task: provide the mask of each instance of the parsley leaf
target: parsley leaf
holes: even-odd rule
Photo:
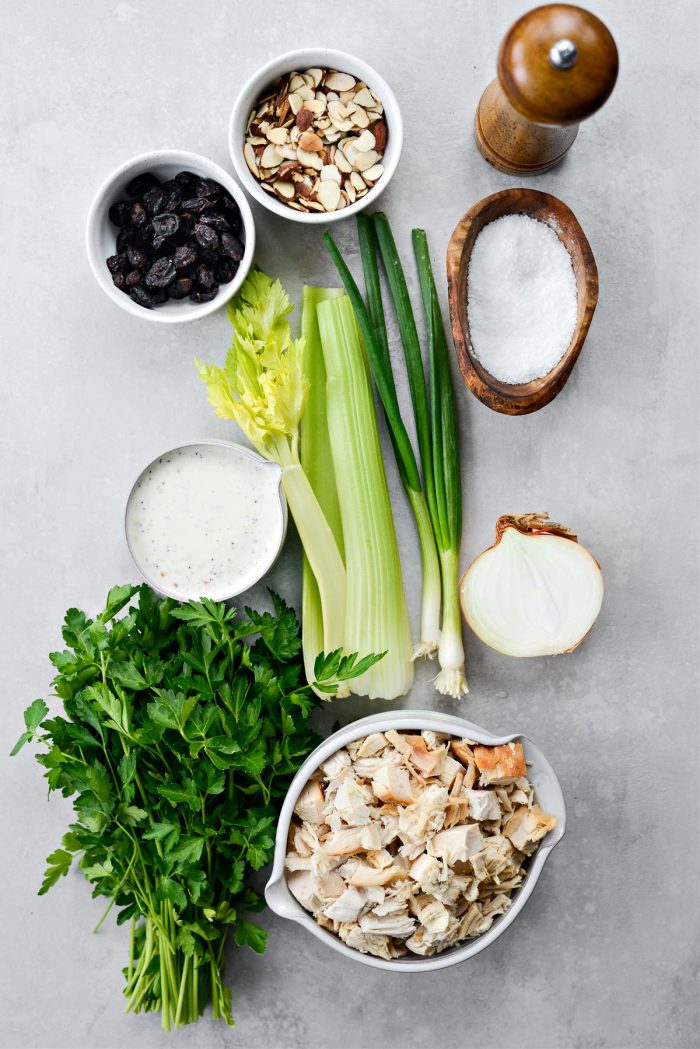
[[[91,620],[82,610],[70,609],[63,622],[64,651],[52,653],[55,697],[64,705],[60,716],[49,718],[45,701],[37,698],[24,713],[24,731],[11,753],[33,740],[42,747],[37,757],[50,789],[72,800],[74,817],[60,847],[50,855],[39,892],[43,895],[67,873],[74,859],[96,895],[117,904],[117,924],[131,922],[131,966],[125,970],[127,1008],[162,1011],[164,1027],[196,1021],[210,1000],[214,1014],[231,1024],[230,992],[223,978],[224,940],[230,928],[235,944],[263,952],[267,933],[247,917],[264,907],[264,899],[253,890],[250,877],[272,859],[278,809],[296,771],[318,742],[308,722],[322,692],[332,695],[338,683],[360,674],[381,656],[345,655],[340,651],[318,656],[314,683],[304,683],[299,624],[293,611],[277,594],[271,593],[272,610],[237,612],[209,599],[181,604],[157,597],[147,586],[112,587],[103,611]]]

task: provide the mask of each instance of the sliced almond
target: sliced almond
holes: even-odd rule
[[[326,106],[325,100],[319,102],[318,98],[314,98],[314,99],[304,102],[304,108],[310,112],[315,117],[320,117],[325,112]]]
[[[252,146],[259,145],[263,145],[263,146],[267,144],[267,140],[264,136],[250,135],[247,139],[247,143]]]
[[[305,84],[304,85],[296,89],[296,91],[304,101],[310,101],[315,99],[315,94],[314,90],[310,87]]]
[[[289,88],[291,92],[296,92],[300,87],[305,86],[305,82],[303,78],[300,73],[295,72],[290,75]]]
[[[371,130],[375,138],[375,148],[378,152],[383,153],[386,147],[387,135],[387,126],[384,120],[380,119],[372,125]]]
[[[305,174],[299,181],[295,181],[296,189],[301,196],[305,198],[309,198],[313,191],[313,184],[310,178]]]
[[[276,145],[283,145],[288,140],[289,134],[285,128],[277,127],[279,128],[271,127],[266,133],[267,140]]]
[[[278,180],[273,183],[273,188],[278,195],[285,200],[289,201],[293,199],[295,195],[295,187],[293,183],[288,181],[280,181]]]
[[[329,127],[324,130],[324,141],[327,143],[335,143],[339,141],[341,134],[338,130],[333,127]]]
[[[353,186],[356,191],[360,191],[366,189],[365,183],[362,176],[357,171],[353,171],[350,175],[348,182]]]
[[[287,180],[297,173],[301,173],[302,169],[300,164],[296,161],[291,161],[287,160],[281,165],[277,173],[278,179],[283,181]]]
[[[307,209],[313,211],[319,212],[323,212],[326,210],[322,205],[316,201],[310,200],[307,203]]]
[[[339,184],[333,181],[322,181],[318,187],[317,196],[318,201],[321,203],[326,211],[335,211],[338,207],[340,200],[340,188]]]
[[[365,86],[357,91],[354,97],[354,102],[358,105],[366,109],[370,109],[374,107],[375,100],[370,90]]]
[[[283,158],[277,150],[276,145],[270,144],[265,149],[260,160],[260,166],[267,168],[274,168],[280,165]]]
[[[254,150],[251,144],[246,143],[244,147],[244,158],[249,169],[256,178],[259,178],[259,171]]]
[[[356,149],[360,152],[367,152],[375,149],[375,137],[372,132],[368,130],[364,130],[357,139],[355,143]]]
[[[353,106],[351,111],[350,118],[355,126],[365,130],[369,125],[369,118],[365,110],[358,106]]]
[[[302,132],[306,132],[311,126],[313,122],[314,116],[310,109],[306,107],[311,103],[304,103],[302,107],[296,114],[296,127]]]
[[[306,70],[306,75],[312,78],[314,88],[315,87],[318,87],[322,80],[324,71],[320,68],[316,67],[313,67]]]
[[[300,149],[310,153],[322,152],[324,148],[323,140],[314,132],[306,130],[300,136],[298,142]]]
[[[320,175],[321,181],[335,181],[339,186],[341,183],[341,174],[338,168],[335,164],[327,164],[322,167]]]
[[[338,148],[335,155],[335,163],[341,172],[348,173],[352,172],[352,166],[342,150]]]
[[[376,164],[380,159],[379,154],[373,149],[364,152],[356,151],[356,154],[352,161],[353,167],[360,172],[367,170]]]
[[[297,157],[300,163],[305,167],[309,167],[319,171],[323,167],[323,162],[321,155],[316,152],[308,152],[300,148],[297,151]]]
[[[354,77],[349,74],[337,71],[332,71],[325,77],[325,86],[334,91],[340,92],[347,91],[355,87],[356,81]]]
[[[346,158],[351,166],[355,166],[355,161],[358,155],[358,152],[356,148],[356,139],[347,137],[341,141],[340,146]]]
[[[294,144],[286,144],[286,145],[275,147],[282,158],[288,160],[293,161],[297,161],[297,150]]]
[[[346,181],[344,187],[344,191],[346,195],[349,202],[353,204],[356,198],[356,193],[355,189],[352,184],[348,181]]]
[[[288,96],[289,100],[290,106],[292,113],[296,115],[301,109],[304,103],[304,101],[298,93],[294,92]]]
[[[366,182],[374,183],[380,178],[384,171],[384,166],[379,162],[363,172],[363,177]]]

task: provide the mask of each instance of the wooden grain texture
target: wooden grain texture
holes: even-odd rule
[[[475,136],[479,149],[488,161],[509,174],[538,174],[548,170],[561,160],[575,140],[579,123],[597,111],[611,94],[617,78],[619,62],[615,42],[606,26],[593,14],[581,8],[566,4],[548,4],[526,13],[512,25],[501,43],[497,67],[498,76],[485,90],[478,104],[475,121]],[[577,62],[569,69],[554,68],[549,59],[550,48],[559,39],[571,39],[577,48]]]
[[[474,205],[457,224],[448,244],[447,257],[448,296],[453,342],[464,381],[474,395],[492,410],[511,415],[527,414],[538,410],[550,402],[565,385],[582,349],[597,302],[598,294],[597,266],[585,234],[570,208],[559,199],[547,193],[526,188],[512,188],[490,195]],[[489,223],[506,214],[524,214],[550,225],[569,252],[574,270],[577,289],[577,320],[569,347],[563,357],[547,375],[523,384],[506,384],[488,373],[475,356],[469,328],[467,290],[468,268],[473,246],[481,230]]]

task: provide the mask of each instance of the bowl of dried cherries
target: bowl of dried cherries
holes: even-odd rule
[[[175,323],[197,319],[217,309],[232,298],[242,284],[252,264],[255,245],[254,220],[243,191],[225,170],[206,158],[186,151],[162,150],[143,154],[121,165],[100,186],[90,208],[86,230],[87,255],[95,277],[108,296],[129,313],[152,321]]]

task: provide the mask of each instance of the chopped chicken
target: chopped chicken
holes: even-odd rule
[[[413,743],[417,737],[405,735],[393,730],[385,731],[385,737],[389,743],[393,745],[397,751],[405,756],[409,755],[412,748]]]
[[[347,750],[341,749],[321,764],[320,768],[324,776],[328,780],[332,780],[339,776],[344,768],[349,768],[351,764],[351,759]]]
[[[355,886],[385,886],[391,883],[397,879],[403,877],[405,872],[398,866],[392,865],[379,868],[360,862],[355,870],[349,878],[348,883]]]
[[[404,804],[410,804],[414,799],[414,794],[407,770],[390,765],[382,765],[372,779],[372,789],[377,798],[385,802],[398,802]]]
[[[441,785],[429,784],[412,803],[400,809],[399,814],[399,836],[404,844],[411,844],[423,841],[428,833],[439,830],[444,823],[445,809],[448,799],[447,789]]]
[[[317,881],[309,871],[293,871],[288,874],[286,879],[288,887],[294,896],[305,909],[314,912],[321,909],[322,902],[317,894]]]
[[[299,795],[290,828],[285,866],[288,887],[303,908],[312,913],[316,921],[355,950],[389,960],[408,954],[429,956],[483,933],[509,906],[527,874],[528,858],[557,821],[539,808],[526,773],[525,757],[521,743],[488,747],[427,730],[417,734],[389,730],[357,739],[324,761]]]
[[[515,847],[521,851],[525,851],[527,847],[541,840],[549,830],[553,829],[556,825],[555,818],[544,813],[539,806],[533,805],[531,810],[524,806],[518,807],[504,827],[504,833],[511,841]]]
[[[425,739],[421,736],[415,737],[411,750],[408,756],[411,763],[418,772],[424,777],[439,776],[442,770],[446,753],[446,747],[441,747],[435,750],[430,750]]]
[[[341,784],[332,801],[330,808],[349,826],[355,827],[369,824],[371,812],[369,804],[372,800],[372,792],[367,788],[361,785],[351,776],[347,776]]]
[[[371,757],[379,753],[386,747],[387,743],[384,733],[378,732],[365,737],[360,743],[357,749],[357,758],[360,759]]]
[[[441,783],[451,790],[458,776],[461,777],[460,785],[463,779],[462,765],[448,754],[445,754],[438,776]]]
[[[410,866],[409,871],[411,878],[421,887],[428,886],[437,881],[439,875],[441,870],[441,866],[437,858],[426,853],[422,853]]]
[[[521,743],[512,743],[494,747],[478,746],[474,748],[474,758],[480,773],[480,781],[483,785],[508,783],[526,774],[526,768],[523,747]]]
[[[335,921],[342,922],[356,921],[364,908],[367,901],[365,893],[360,889],[350,885],[338,898],[324,908],[325,916]]]
[[[444,933],[448,928],[450,921],[450,913],[441,901],[434,899],[429,903],[418,910],[417,915],[419,923],[425,927],[428,932],[434,934]]]
[[[387,960],[398,957],[405,953],[405,949],[394,946],[390,937],[385,935],[370,935],[362,931],[357,924],[347,926],[340,925],[339,934],[347,945],[363,953],[368,953]]]
[[[470,790],[464,793],[469,803],[469,813],[472,818],[478,821],[500,819],[501,815],[501,810],[497,794],[493,791],[485,790]]]
[[[369,912],[360,917],[359,925],[363,932],[378,935],[385,935],[400,938],[408,937],[413,933],[416,927],[416,922],[406,911],[405,913],[389,914],[381,916]]]
[[[323,814],[326,803],[324,793],[318,781],[313,780],[308,782],[302,791],[294,808],[294,812],[306,823],[317,825],[323,823]]]
[[[373,851],[381,848],[381,831],[379,826],[376,822],[364,827],[349,827],[330,833],[324,844],[324,852],[330,856],[339,856],[348,855],[365,850]]]
[[[480,852],[484,844],[484,840],[479,829],[476,824],[464,824],[438,832],[428,844],[430,854],[444,859],[449,866],[460,861],[464,862],[472,856]]]

